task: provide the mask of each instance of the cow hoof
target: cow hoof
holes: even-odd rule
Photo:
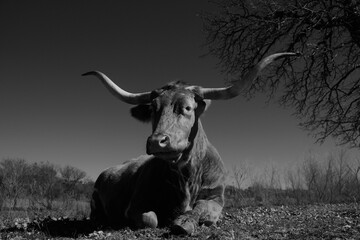
[[[216,223],[218,219],[219,218],[214,218],[213,216],[213,218],[210,216],[206,216],[199,219],[199,225],[204,225],[208,227]]]
[[[171,228],[171,232],[176,235],[191,235],[195,230],[194,224],[190,223],[192,222],[187,222],[184,224],[180,225],[174,224]]]
[[[155,228],[157,227],[158,223],[157,215],[152,211],[148,211],[150,212],[143,213],[141,217],[141,220],[144,225],[144,227]]]
[[[194,219],[188,218],[180,218],[175,221],[171,228],[171,232],[174,234],[179,235],[190,235],[194,233],[196,224]]]

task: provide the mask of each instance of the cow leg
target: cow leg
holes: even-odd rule
[[[196,203],[196,207],[192,210],[187,212],[176,219],[172,227],[172,232],[175,234],[186,234],[191,235],[195,230],[199,223],[201,225],[203,224],[209,226],[217,222],[221,214],[222,208],[223,208],[220,204],[215,201],[211,200],[200,200]]]
[[[221,214],[222,209],[224,205],[224,195],[223,197],[224,187],[222,186],[211,190],[210,193],[207,189],[205,197],[203,194],[204,199],[199,199],[195,202],[193,210],[188,211],[178,217],[174,222],[172,228],[172,232],[175,234],[187,234],[189,235],[193,233],[198,225],[205,224],[203,225],[209,226],[217,222]],[[211,192],[215,193],[216,195],[211,194]]]

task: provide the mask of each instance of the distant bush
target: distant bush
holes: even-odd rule
[[[13,210],[18,209],[42,211],[43,210],[56,210],[73,208],[82,209],[81,211],[88,211],[83,209],[83,205],[78,202],[89,202],[94,182],[87,178],[85,172],[72,166],[59,167],[48,162],[34,163],[30,163],[23,159],[14,159],[8,158],[0,161],[0,208]]]
[[[317,160],[313,157],[308,157],[303,164],[295,169],[290,170],[284,175],[285,187],[280,183],[280,175],[274,167],[260,175],[263,177],[256,179],[252,179],[250,186],[244,190],[240,186],[247,180],[244,176],[249,176],[249,173],[244,173],[244,169],[238,168],[233,168],[233,173],[231,177],[234,179],[233,184],[226,189],[226,206],[231,207],[237,207],[253,205],[285,205],[319,203],[339,203],[360,202],[360,158],[355,162],[351,163],[346,156],[346,151],[340,151],[337,155],[333,154],[323,161]],[[250,168],[245,168],[247,172]]]

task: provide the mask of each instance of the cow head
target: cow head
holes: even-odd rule
[[[139,105],[131,109],[132,116],[141,121],[152,123],[152,133],[147,142],[147,154],[152,154],[160,158],[171,160],[178,160],[182,155],[183,151],[187,149],[191,143],[196,132],[194,125],[196,126],[198,119],[210,102],[209,100],[205,100],[193,89],[189,89],[190,86],[180,82],[175,82],[169,84],[162,88],[153,91],[150,95],[150,103]]]
[[[98,77],[112,93],[126,103],[138,105],[131,109],[132,116],[139,120],[152,123],[152,133],[147,141],[147,153],[166,160],[176,161],[181,158],[182,154],[191,144],[195,136],[197,123],[199,117],[205,110],[208,100],[230,99],[240,94],[241,90],[254,80],[260,72],[265,67],[274,60],[281,57],[296,55],[293,53],[280,53],[271,55],[260,62],[253,68],[248,73],[243,79],[236,79],[231,86],[220,88],[204,88],[196,86],[192,86],[179,82],[171,83],[162,88],[150,92],[140,93],[130,93],[120,88],[114,83],[103,73],[96,71],[86,73],[82,75],[94,75]]]

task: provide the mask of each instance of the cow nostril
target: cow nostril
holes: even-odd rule
[[[159,146],[163,148],[167,146],[169,142],[169,137],[167,136],[163,136],[159,141]]]

